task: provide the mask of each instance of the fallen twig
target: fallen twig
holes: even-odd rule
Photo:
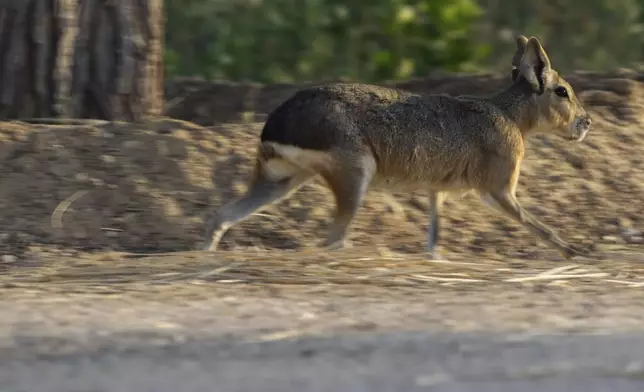
[[[72,203],[88,193],[88,190],[80,190],[82,191],[77,191],[73,194],[59,203],[52,213],[50,221],[52,227],[59,229],[63,228],[63,224],[62,217],[66,210],[70,207]]]
[[[609,274],[600,272],[601,273],[575,274],[558,274],[538,275],[523,277],[512,278],[503,280],[506,282],[523,282],[532,281],[555,280],[564,280],[574,278],[599,278],[609,276]]]

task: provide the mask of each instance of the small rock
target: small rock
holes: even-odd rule
[[[135,140],[127,140],[129,141],[125,141],[123,144],[124,147],[129,149],[134,148],[139,148],[141,144],[141,143]]]
[[[618,220],[618,226],[623,229],[631,229],[633,225],[632,221],[629,219],[628,218],[620,217]]]
[[[313,320],[318,319],[318,317],[315,313],[309,312],[303,312],[300,316],[299,318],[302,320]]]
[[[413,207],[419,210],[423,211],[427,211],[429,208],[429,201],[427,197],[422,197],[422,198],[415,196],[409,200],[409,204]]]
[[[609,235],[602,237],[602,240],[609,243],[618,243],[622,242],[621,239],[615,236]]]
[[[86,173],[77,173],[75,176],[75,180],[79,182],[85,182],[89,180],[90,178],[88,174]]]
[[[6,254],[2,256],[2,262],[5,263],[12,263],[16,262],[18,258],[14,255]]]
[[[108,164],[112,164],[116,162],[116,158],[114,156],[110,155],[101,155],[101,159],[104,163]]]
[[[566,161],[573,167],[576,169],[582,169],[586,168],[586,163],[582,157],[575,155],[570,154],[566,157]]]
[[[628,237],[631,237],[642,236],[642,232],[639,230],[632,228],[628,228],[624,230],[623,234]]]
[[[628,241],[629,243],[634,244],[644,244],[644,237],[640,236],[633,236],[628,239]]]
[[[12,134],[13,141],[24,142],[28,141],[29,137],[29,133],[23,132],[19,132]]]

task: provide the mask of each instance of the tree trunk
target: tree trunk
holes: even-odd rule
[[[79,118],[136,121],[148,116],[162,115],[163,109],[163,0],[0,0],[0,119],[14,119],[40,117]]]

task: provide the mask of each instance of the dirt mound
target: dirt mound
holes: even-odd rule
[[[243,192],[261,123],[219,125],[211,128],[171,119],[160,119],[141,124],[96,122],[81,126],[14,123],[0,123],[0,255],[21,255],[30,250],[62,248],[65,252],[88,250],[164,251],[193,249],[202,239],[204,217],[209,211]],[[643,88],[638,75],[579,76],[570,78],[595,118],[595,127],[583,144],[570,144],[554,138],[537,137],[530,142],[518,196],[529,210],[572,242],[623,244],[636,247],[643,242],[644,172]],[[223,239],[223,248],[256,246],[293,249],[315,245],[324,234],[332,208],[330,192],[319,182],[304,187],[295,196],[236,227]],[[448,252],[465,252],[484,257],[541,257],[555,254],[524,229],[484,207],[472,196],[446,204],[442,244]],[[404,252],[422,251],[427,223],[427,203],[423,194],[389,196],[372,192],[355,223],[352,238],[355,244]],[[459,77],[433,82],[433,89],[457,93],[463,88],[492,92],[504,79],[503,75],[493,78]]]
[[[220,123],[263,121],[266,115],[300,88],[320,83],[298,84],[278,84],[264,85],[256,83],[236,83],[224,81],[208,81],[197,78],[175,78],[166,82],[165,91],[167,102],[166,106],[167,116],[188,121],[207,126]],[[386,86],[401,88],[414,92],[480,95],[492,94],[507,85],[510,75],[488,74],[475,75],[461,74],[437,74],[402,82],[381,83]],[[601,91],[619,95],[616,101],[622,103],[630,98],[630,93],[639,92],[638,84],[644,80],[644,73],[631,70],[622,70],[609,73],[578,72],[565,76],[578,93]]]

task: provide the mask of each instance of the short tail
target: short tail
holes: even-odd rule
[[[255,173],[255,177],[275,182],[279,182],[293,178],[296,174],[302,170],[301,168],[291,162],[288,157],[284,157],[272,143],[259,142],[256,160]]]
[[[266,162],[272,159],[281,158],[281,157],[276,150],[273,144],[271,143],[260,142],[258,146],[257,158],[259,161]]]

